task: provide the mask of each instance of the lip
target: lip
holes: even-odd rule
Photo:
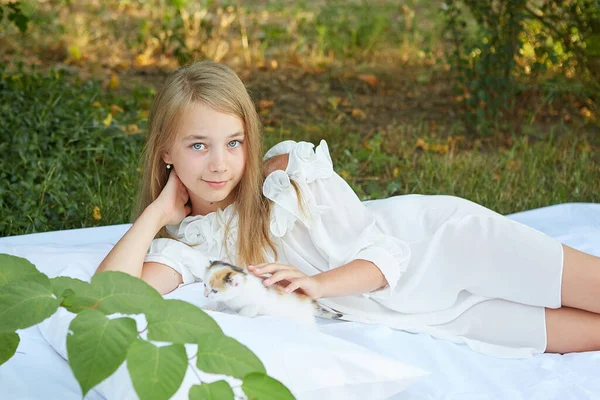
[[[213,188],[220,188],[224,186],[227,182],[228,181],[208,181],[204,180],[205,184],[206,183]]]

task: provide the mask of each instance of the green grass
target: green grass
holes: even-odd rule
[[[469,199],[504,214],[565,202],[600,202],[600,159],[597,148],[592,145],[586,135],[563,128],[555,127],[536,136],[514,137],[511,146],[496,143],[492,140],[468,140],[461,136],[449,137],[428,134],[423,125],[409,126],[392,126],[365,139],[365,132],[349,132],[339,128],[336,122],[320,124],[321,130],[308,134],[299,128],[286,134],[274,134],[267,138],[267,142],[271,143],[290,138],[297,140],[307,140],[317,144],[321,138],[327,140],[337,172],[346,179],[363,200],[414,193],[455,195]]]
[[[127,93],[103,89],[99,82],[85,81],[54,71],[42,73],[28,70],[12,73],[0,68],[0,236],[130,222],[130,216],[139,177],[138,159],[143,143],[147,112],[154,92],[151,88],[139,87]],[[328,141],[336,169],[353,187],[362,199],[368,199],[412,193],[457,195],[472,200],[502,213],[508,213],[564,202],[600,202],[600,163],[597,146],[572,128],[553,127],[547,132],[533,132],[529,135],[513,139],[512,145],[431,134],[425,124],[395,125],[369,132],[348,129],[332,118],[328,120],[306,121],[314,127],[309,131],[293,122],[266,130],[266,146],[285,139],[306,140],[316,143],[322,138]],[[123,132],[135,124],[141,133],[128,134]],[[94,207],[100,208],[101,220],[94,219]]]
[[[339,62],[352,65],[379,62],[420,64],[426,59],[438,59],[441,45],[442,19],[437,1],[425,6],[413,0],[400,3],[390,0],[379,1],[375,4],[364,0],[351,1],[333,0],[323,2],[279,0],[263,2],[218,1],[204,2],[184,1],[184,12],[180,12],[171,2],[162,0],[134,2],[128,0],[84,1],[49,0],[41,3],[31,2],[27,10],[30,19],[28,31],[24,36],[8,19],[0,20],[0,28],[4,33],[0,38],[0,61],[10,63],[17,58],[46,65],[61,62],[98,71],[104,68],[145,68],[149,66],[168,68],[193,58],[206,57],[237,65],[248,56],[252,64],[270,59],[284,60],[290,58],[307,65]],[[194,29],[195,21],[200,21],[200,29]],[[242,42],[247,38],[247,48]]]
[[[2,76],[0,87],[0,156],[3,165],[0,171],[0,236],[73,228],[126,221],[137,182],[137,160],[143,141],[143,135],[126,135],[116,124],[116,117],[107,127],[104,123],[108,114],[107,107],[92,105],[97,102],[106,106],[114,104],[110,94],[102,94],[99,84],[91,81],[84,83],[67,79],[60,73],[43,74],[31,73],[6,74],[1,67]],[[120,106],[124,111],[120,117],[122,123],[130,122],[138,112],[123,100]],[[101,208],[102,220],[94,221],[92,211],[96,205]]]

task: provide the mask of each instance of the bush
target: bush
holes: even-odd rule
[[[2,165],[0,169],[0,236],[5,236],[61,229],[77,228],[97,225],[103,220],[102,225],[128,222],[138,179],[137,162],[143,143],[143,135],[134,133],[144,128],[143,111],[135,109],[136,95],[151,97],[151,93],[128,94],[129,102],[118,101],[113,93],[101,94],[100,84],[92,81],[80,82],[60,71],[54,71],[43,75],[35,71],[24,72],[22,66],[17,73],[7,74],[4,66],[0,66],[0,158]]]
[[[526,116],[522,109],[532,112],[534,106],[525,93],[530,86],[544,88],[546,81],[554,88],[560,82],[567,82],[577,74],[580,82],[571,82],[573,89],[582,81],[586,83],[586,90],[568,90],[564,93],[570,97],[574,94],[585,102],[593,102],[600,87],[600,76],[598,72],[600,36],[597,32],[600,25],[599,0],[561,0],[541,3],[525,0],[500,0],[489,2],[470,0],[448,0],[444,5],[447,35],[453,49],[449,60],[455,67],[457,99],[462,106],[464,129],[469,132],[486,135],[502,132],[519,132]],[[554,94],[542,93],[546,96]]]

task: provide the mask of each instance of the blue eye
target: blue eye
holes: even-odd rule
[[[235,148],[241,146],[242,142],[239,140],[233,140],[229,142],[228,145],[231,148]]]
[[[203,143],[194,143],[192,146],[193,149],[196,150],[203,150],[205,146]]]

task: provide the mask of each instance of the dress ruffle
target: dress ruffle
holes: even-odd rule
[[[186,217],[179,225],[170,225],[166,227],[168,232],[176,239],[204,253],[213,256],[223,257],[223,240],[225,232],[225,228],[229,222],[229,234],[227,238],[227,245],[229,249],[235,249],[235,244],[237,239],[238,225],[238,217],[235,211],[235,206],[232,204],[223,209],[203,216],[194,216]]]
[[[308,227],[329,206],[317,205],[313,195],[307,185],[318,179],[324,179],[333,175],[334,171],[327,143],[323,140],[315,149],[314,144],[306,142],[297,142],[289,140],[280,143],[269,150],[264,156],[265,160],[281,154],[289,154],[288,164],[285,170],[275,170],[267,176],[263,185],[263,194],[273,202],[271,215],[270,230],[275,237],[283,237],[294,225],[298,220]],[[291,180],[296,184],[302,201],[302,207],[299,202],[297,193]]]
[[[289,154],[289,158],[287,167],[285,171],[291,178],[298,182],[302,182],[311,183],[317,179],[323,179],[329,177],[334,173],[332,160],[329,153],[329,149],[327,144],[323,139],[316,148],[313,143],[305,142],[297,142],[289,140],[280,143],[271,148],[264,156],[265,160],[281,154]]]

